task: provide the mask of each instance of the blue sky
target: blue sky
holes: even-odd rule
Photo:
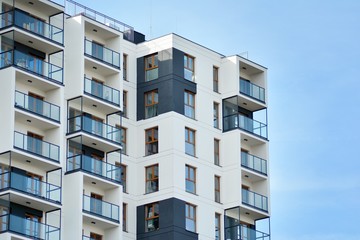
[[[197,1],[184,0],[180,1],[168,0],[127,1],[117,0],[76,0],[81,3],[133,26],[136,30],[145,34],[147,38],[160,36],[174,32],[223,54],[230,55],[247,52],[249,59],[268,67],[269,97],[269,123],[272,215],[271,222],[272,240],[359,240],[360,192],[360,159],[358,153],[360,146],[360,91],[360,0],[304,0],[300,1],[278,0],[263,1],[257,0],[219,0]]]

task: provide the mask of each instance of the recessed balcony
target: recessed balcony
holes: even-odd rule
[[[223,122],[224,126],[223,131],[227,131],[235,129],[240,129],[250,133],[258,136],[262,138],[267,139],[267,125],[265,124],[245,116],[239,113],[235,113],[237,114],[228,115],[223,117]]]
[[[270,234],[265,233],[248,227],[248,226],[241,224],[236,224],[235,226],[231,226],[225,227],[225,239],[228,240],[270,240]]]
[[[0,29],[3,29],[9,27],[14,26],[31,33],[50,41],[54,42],[54,43],[62,45],[64,40],[64,30],[33,17],[29,14],[23,11],[15,9],[0,14],[2,19]]]
[[[0,217],[0,232],[10,232],[24,236],[32,239],[47,240],[60,240],[60,228],[55,227],[39,222],[39,221],[21,217],[11,214],[5,214]]]
[[[36,115],[58,122],[60,121],[60,107],[56,105],[28,95],[19,91],[15,91],[15,107],[29,112]]]
[[[117,90],[111,87],[99,82],[85,77],[84,80],[84,92],[89,95],[96,98],[116,106],[120,106],[120,91]]]
[[[240,78],[240,93],[245,95],[249,97],[259,101],[263,103],[265,103],[265,89],[253,83],[252,83],[248,80],[247,80]]]
[[[267,174],[267,162],[266,160],[250,154],[246,152],[242,151],[241,154],[241,166],[256,172],[266,176]]]
[[[14,66],[31,74],[34,74],[48,80],[59,84],[63,84],[63,68],[47,62],[35,57],[17,50],[10,50],[5,52],[0,53],[0,68],[4,68],[10,66]]]
[[[119,223],[120,216],[119,218],[120,211],[119,210],[119,206],[102,200],[98,199],[85,195],[83,195],[83,212],[88,213],[97,217],[99,217],[118,223]]]
[[[268,199],[267,197],[262,195],[248,190],[243,188],[242,191],[242,202],[243,204],[254,208],[265,212],[268,212]]]
[[[58,163],[60,158],[60,150],[59,146],[53,144],[36,138],[31,136],[26,135],[22,133],[15,131],[14,134],[14,147],[23,151],[39,156]]]
[[[117,69],[120,69],[120,55],[119,53],[108,48],[98,43],[89,40],[85,38],[85,56],[87,56],[91,58],[106,64]]]

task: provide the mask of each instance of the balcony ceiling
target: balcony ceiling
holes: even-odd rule
[[[62,49],[63,48],[56,44],[51,42],[51,41],[26,31],[22,30],[16,30],[18,31],[14,31],[14,39],[15,41],[27,46],[31,48],[37,49],[48,54],[56,52],[62,50]]]
[[[32,9],[36,9],[36,11],[49,14],[47,15],[50,16],[51,16],[61,12],[63,7],[62,7],[47,0],[32,0],[26,1],[20,0],[21,4],[17,4],[17,0],[15,3],[15,7],[21,7],[19,8],[26,6]],[[32,4],[28,3],[30,2],[34,3]]]
[[[91,22],[89,22],[93,20],[87,20],[92,18],[84,18],[88,21],[85,22],[85,33],[89,33],[92,35],[96,35],[98,38],[103,40],[104,41],[105,41],[112,38],[119,37],[120,33],[116,34],[113,32],[111,32],[116,30],[111,29],[113,30],[109,31],[105,25],[99,24],[101,23],[94,24]],[[113,49],[111,50],[117,51],[119,51],[115,49]],[[101,27],[100,28],[97,24],[101,25]],[[97,31],[94,31],[95,30]]]

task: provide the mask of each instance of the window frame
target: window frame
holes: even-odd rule
[[[160,223],[159,218],[160,218],[160,214],[159,212],[156,216],[156,205],[158,210],[159,208],[159,203],[157,202],[153,203],[152,203],[145,205],[145,232],[149,232],[155,231],[161,227],[159,225],[157,229],[151,230],[149,231],[148,226],[148,221],[155,219],[158,219],[158,225]],[[153,215],[149,217],[149,210],[150,206],[152,210],[151,212],[152,214],[150,215]]]
[[[123,188],[123,193],[127,193],[127,184],[126,186],[127,180],[126,182],[127,178],[127,165],[124,164],[119,162],[115,162],[115,166],[119,167],[121,168],[120,173],[120,178]]]
[[[220,140],[215,138],[214,139],[214,163],[216,166],[220,166]]]
[[[185,208],[185,229],[192,232],[196,232],[197,227],[196,226],[196,210],[197,206],[190,203],[186,203]],[[188,220],[193,222],[194,228],[193,230],[188,228],[187,223]],[[193,218],[190,216],[191,210],[189,209],[193,208],[193,212],[194,214]]]
[[[185,149],[185,153],[191,156],[196,156],[196,130],[192,129],[188,127],[185,127]],[[186,149],[187,149],[186,146],[188,144],[192,146],[193,146],[193,150],[194,154],[193,155],[187,152]],[[191,136],[190,132],[191,134],[192,132],[194,137],[193,142],[190,141],[191,139],[190,135]],[[186,138],[186,136],[187,136],[189,137]]]
[[[185,92],[184,90],[184,115],[190,118],[195,119],[195,109],[196,111],[195,102],[195,93],[186,90]],[[187,113],[186,109],[189,108],[191,110],[192,114],[190,116],[185,113]],[[192,96],[193,100],[193,105],[191,105],[191,100],[190,102],[191,97],[189,96]]]
[[[158,113],[157,106],[159,103],[159,96],[158,89],[155,89],[144,93],[144,106],[145,112],[144,116],[146,120],[147,119],[153,117],[158,116]],[[147,116],[147,112],[148,108],[155,108],[156,106],[156,110],[155,115],[149,116]],[[147,103],[148,97],[151,93],[151,103],[149,104]],[[155,102],[155,97],[157,94],[157,102]]]
[[[123,216],[122,229],[124,232],[127,232],[127,208],[128,204],[123,202],[123,209],[122,214]]]
[[[124,53],[123,56],[123,80],[125,81],[129,81],[127,75],[128,59],[128,55]]]
[[[152,164],[154,165],[146,166],[145,169],[145,194],[153,193],[154,192],[158,192],[159,190],[159,164]],[[156,190],[154,190],[153,191],[151,182],[156,182]],[[151,174],[152,178],[148,179],[148,169],[151,169]],[[148,182],[150,182],[150,191],[148,191]],[[154,169],[157,168],[157,171]],[[157,172],[157,175],[154,174]]]
[[[220,203],[221,203],[221,177],[217,175],[215,175],[214,178],[214,196],[215,202]]]
[[[192,72],[192,79],[187,79],[185,76],[185,71],[184,74],[184,78],[187,80],[194,82],[195,70],[195,57],[185,53],[184,56],[184,71],[187,70],[191,72]],[[189,59],[193,60],[191,65]]]
[[[221,240],[221,214],[216,212],[215,213],[215,240]],[[217,222],[218,224],[218,225],[216,224]]]
[[[196,194],[196,167],[191,166],[187,164],[185,166],[185,191],[189,193]],[[194,190],[193,192],[187,189],[187,183],[193,184],[194,188]],[[193,170],[194,174],[194,179],[191,178],[191,170]]]
[[[219,125],[220,118],[219,114],[220,104],[217,102],[213,102],[213,127],[217,129],[219,129],[220,123]]]
[[[128,107],[128,91],[124,90],[123,91],[123,117],[127,118],[128,116],[128,111],[127,113]]]
[[[154,53],[149,55],[148,55],[144,57],[144,61],[145,77],[145,82],[147,82],[155,80],[158,76],[156,78],[152,79],[147,79],[147,74],[145,74],[149,71],[153,71],[151,70],[158,69],[159,67],[159,66],[155,64],[155,59],[157,56],[157,63],[159,63],[158,57],[158,53]],[[150,63],[152,67],[148,67],[148,59],[151,59],[151,63]]]
[[[154,155],[152,154],[157,154],[159,151],[159,137],[158,133],[159,133],[157,125],[156,127],[148,128],[150,129],[145,129],[145,156]],[[156,144],[156,152],[150,152],[150,153],[147,151],[148,147],[146,146],[151,146],[153,145]],[[150,130],[151,132],[151,136],[150,134],[151,139],[150,141],[146,141],[148,140],[147,137],[148,136],[147,134]],[[155,131],[157,131],[157,138],[155,138]]]
[[[215,66],[213,66],[213,91],[217,93],[219,93],[219,67]]]

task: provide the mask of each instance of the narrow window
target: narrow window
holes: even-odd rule
[[[213,105],[213,124],[214,128],[219,128],[219,103],[214,102]]]
[[[123,91],[123,115],[126,119],[128,117],[127,106],[128,103],[127,98],[127,91]]]
[[[191,156],[195,156],[196,152],[195,145],[195,130],[193,130],[189,128],[186,127],[185,130],[185,153],[191,155]]]
[[[184,77],[185,79],[190,81],[194,81],[194,57],[193,57],[189,55],[185,54],[184,57]]]
[[[192,205],[193,204],[186,203],[185,213],[186,217],[186,230],[194,232],[196,232],[196,206]]]
[[[156,127],[154,128],[153,128],[145,130],[145,154],[146,156],[158,153],[158,128]]]
[[[158,78],[158,55],[156,54],[155,54],[145,57],[145,81],[151,81]]]
[[[194,119],[195,117],[195,94],[192,93],[188,91],[185,91],[184,94],[184,110],[185,116],[189,117]]]
[[[215,240],[220,240],[221,238],[221,214],[217,213],[215,213]]]
[[[153,203],[145,206],[145,231],[147,232],[154,231],[158,229],[159,229],[159,204],[157,203]]]
[[[216,139],[214,139],[214,164],[219,166],[220,164],[220,140]]]
[[[127,60],[128,56],[127,54],[123,54],[123,80],[128,81],[127,76]]]
[[[215,175],[214,180],[214,185],[215,189],[214,187],[215,193],[215,202],[221,203],[220,202],[220,177]]]
[[[127,229],[127,204],[125,203],[123,203],[123,212],[122,210],[123,216],[123,220],[122,227],[123,231],[125,231],[126,233]]]
[[[186,165],[185,168],[186,187],[186,191],[195,194],[196,192],[196,168],[192,167],[188,165]]]
[[[122,154],[125,154],[126,156],[127,152],[127,129],[123,127],[121,127],[120,141],[122,146]]]
[[[118,162],[116,162],[115,165],[116,166],[120,168],[119,171],[116,172],[116,179],[122,180],[121,181],[123,188],[123,192],[126,193],[127,191],[126,178],[127,180],[127,166]]]
[[[219,92],[219,79],[218,72],[219,68],[215,66],[213,66],[213,91],[215,92]]]
[[[157,163],[156,165],[154,165],[146,167],[146,176],[145,191],[146,193],[150,193],[155,192],[159,190],[159,186],[158,165]]]
[[[154,91],[146,92],[145,95],[145,118],[149,118],[154,117],[158,115],[158,90],[152,90]]]

